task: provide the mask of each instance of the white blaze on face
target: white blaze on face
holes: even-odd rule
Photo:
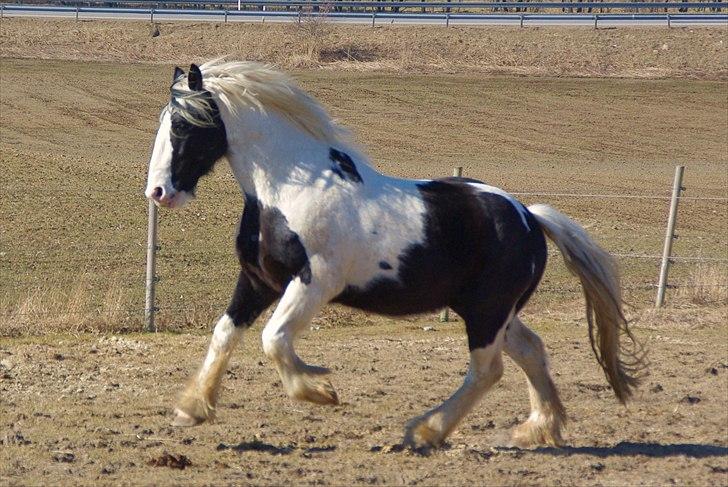
[[[155,188],[162,188],[165,194],[169,194],[174,192],[171,180],[172,144],[170,137],[171,125],[171,117],[169,111],[165,109],[160,119],[160,125],[156,137],[148,169],[148,179],[145,194],[148,198],[153,198]]]
[[[171,113],[165,108],[160,118],[160,125],[156,137],[149,165],[147,184],[145,191],[146,197],[154,200],[157,205],[172,207],[180,207],[190,199],[191,195],[183,191],[177,191],[172,184],[172,162],[173,148],[171,140]]]

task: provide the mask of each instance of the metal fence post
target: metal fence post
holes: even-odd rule
[[[669,13],[666,15],[667,23],[667,27],[670,28],[671,28],[671,16]]]
[[[522,28],[524,25],[524,15],[520,15],[519,18],[520,16],[520,27]]]
[[[372,16],[372,27],[374,27],[375,26],[376,12],[377,11],[373,11]]]
[[[662,307],[664,303],[665,293],[667,285],[667,279],[673,242],[676,237],[674,233],[679,199],[681,192],[684,188],[682,186],[682,182],[684,170],[684,166],[677,166],[675,172],[674,181],[666,233],[665,238],[656,299],[656,307]]]
[[[224,14],[224,23],[227,23],[228,21],[228,11],[229,10],[225,9]]]
[[[75,17],[76,21],[80,20],[79,19],[79,11],[80,9],[78,5],[76,6]]]
[[[150,10],[150,22],[154,23],[154,12],[155,8],[153,7],[151,7]]]
[[[449,321],[449,308],[445,307],[441,312],[439,317],[439,321],[443,323]],[[453,173],[453,177],[462,177],[462,169],[464,169],[460,166],[458,166],[454,168]]]
[[[157,309],[155,306],[155,294],[156,276],[155,271],[157,244],[157,224],[158,220],[157,213],[157,207],[152,200],[149,200],[148,211],[148,231],[147,254],[146,272],[145,321],[145,330],[148,332],[156,332],[155,319],[155,313]]]
[[[598,16],[596,13],[594,16],[594,29],[598,29]]]
[[[450,15],[448,12],[446,15],[446,27],[449,27],[450,19]]]

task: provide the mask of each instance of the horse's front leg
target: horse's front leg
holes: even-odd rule
[[[313,317],[328,300],[327,294],[317,282],[304,283],[297,277],[290,282],[273,314],[262,333],[263,348],[265,353],[274,363],[278,371],[287,394],[291,397],[320,404],[338,404],[338,396],[329,380],[322,376],[329,373],[328,369],[309,365],[303,362],[294,351],[294,341],[309,325]]]
[[[249,327],[255,320],[279,295],[256,278],[252,277],[241,271],[233,297],[227,311],[216,324],[206,357],[200,370],[190,382],[176,405],[173,424],[177,426],[192,426],[214,418],[221,379],[226,370],[229,359],[245,328]]]

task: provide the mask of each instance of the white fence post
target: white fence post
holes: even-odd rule
[[[667,227],[665,238],[656,299],[656,307],[662,307],[664,303],[665,293],[667,285],[667,279],[673,242],[676,237],[674,233],[679,199],[681,192],[684,188],[682,186],[682,182],[684,170],[684,166],[677,166],[675,170],[675,174]]]
[[[449,321],[449,307],[448,309],[447,307],[442,310],[440,314],[439,321],[444,323]],[[462,177],[462,169],[464,169],[460,166],[458,166],[454,168],[453,173],[453,177]]]
[[[148,212],[148,233],[147,252],[146,275],[145,320],[145,330],[148,332],[156,332],[155,319],[155,313],[157,309],[155,305],[155,294],[156,276],[155,271],[157,244],[157,224],[158,220],[157,213],[157,208],[153,201],[149,199]]]

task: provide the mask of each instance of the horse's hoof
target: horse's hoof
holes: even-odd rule
[[[550,447],[563,447],[564,443],[559,431],[555,431],[546,424],[535,424],[531,421],[528,421],[516,427],[511,436],[511,445],[519,448],[526,449],[534,448],[543,446]]]
[[[339,399],[336,391],[329,380],[318,377],[307,376],[296,388],[293,397],[297,399],[323,405],[340,405]]]
[[[175,416],[171,424],[176,427],[191,427],[200,424],[206,420],[202,418],[198,418],[194,417],[179,409],[175,409],[174,413]]]
[[[444,439],[442,434],[438,431],[431,427],[426,419],[418,418],[409,422],[405,429],[405,433],[403,441],[403,445],[414,451],[439,447]]]

